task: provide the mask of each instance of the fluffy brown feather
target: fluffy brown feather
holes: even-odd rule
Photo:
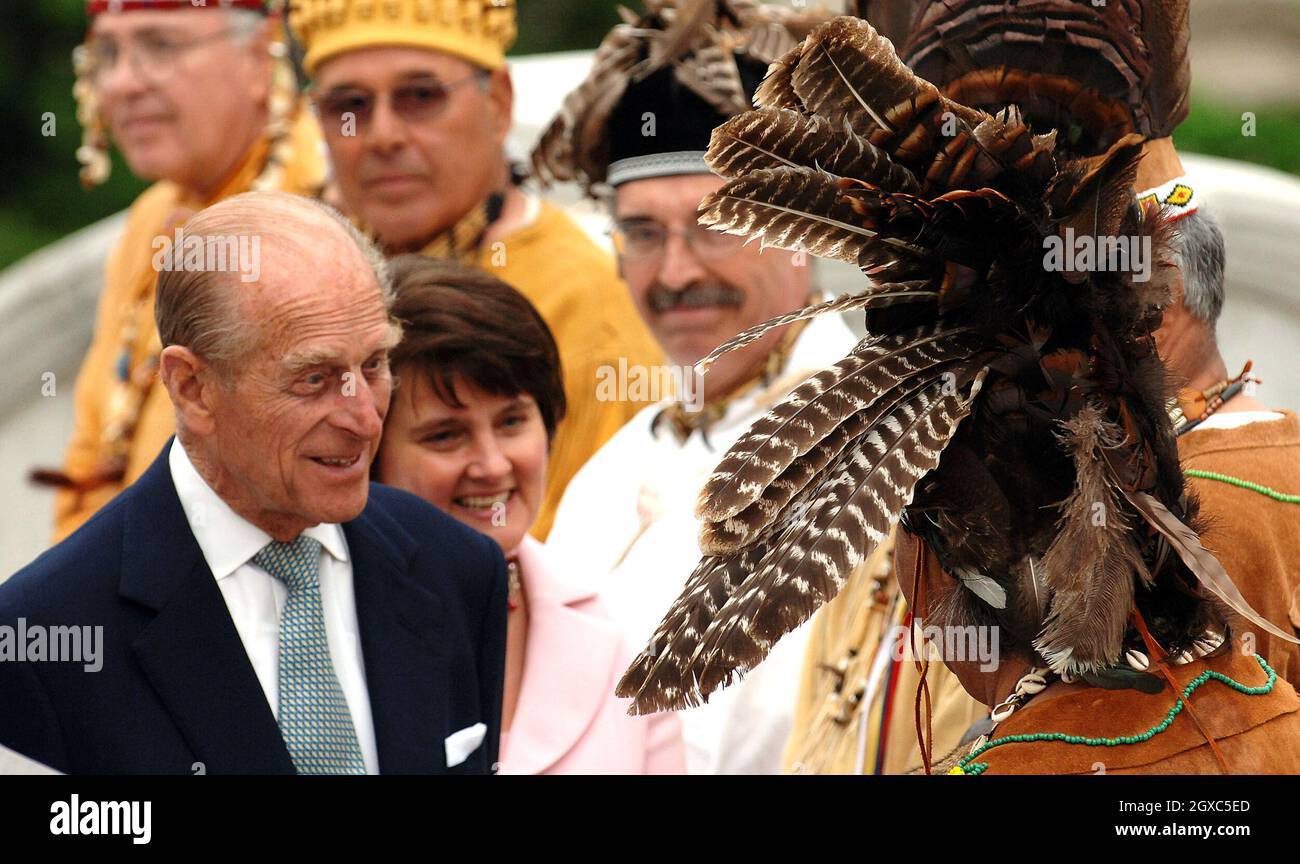
[[[1062,442],[1073,455],[1076,477],[1074,489],[1060,507],[1059,531],[1040,562],[1051,608],[1043,628],[1033,644],[1054,671],[1077,675],[1109,666],[1121,654],[1137,583],[1152,584],[1119,492],[1109,475],[1102,450],[1116,450],[1123,442],[1123,433],[1091,402],[1063,424]]]

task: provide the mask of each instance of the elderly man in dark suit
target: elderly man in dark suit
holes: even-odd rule
[[[178,433],[144,475],[81,529],[0,586],[0,624],[35,640],[60,627],[103,628],[95,662],[39,661],[27,650],[0,656],[0,744],[69,773],[486,773],[496,762],[502,697],[507,579],[504,561],[496,545],[413,496],[368,482],[369,465],[379,442],[392,384],[386,353],[401,334],[389,313],[391,292],[381,259],[361,236],[326,207],[304,199],[268,191],[229,198],[192,218],[172,250],[160,249],[156,315],[162,345],[158,373],[175,407]]]

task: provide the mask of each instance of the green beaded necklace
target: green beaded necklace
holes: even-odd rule
[[[1187,476],[1218,481],[1256,492],[1283,503],[1300,504],[1300,495],[1279,492],[1263,485],[1229,475],[1198,469],[1185,469],[1183,473]]]
[[[1211,680],[1217,680],[1246,695],[1252,696],[1263,695],[1271,692],[1277,679],[1276,673],[1261,655],[1253,655],[1268,676],[1266,683],[1255,687],[1245,685],[1219,672],[1208,670],[1200,674],[1184,688],[1181,699],[1177,700],[1162,722],[1139,734],[1109,738],[1095,738],[1059,733],[1039,733],[1011,735],[985,743],[959,762],[950,773],[977,776],[987,770],[989,764],[973,762],[976,758],[991,749],[1004,744],[1051,741],[1089,746],[1118,746],[1144,742],[1167,729],[1184,706],[1184,702],[1198,687]]]

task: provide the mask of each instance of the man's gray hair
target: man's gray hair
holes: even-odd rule
[[[249,45],[261,26],[267,21],[267,17],[258,11],[244,8],[226,8],[225,12],[227,17],[232,41],[241,47]]]
[[[155,318],[162,346],[183,345],[213,365],[226,383],[238,362],[257,347],[261,329],[240,318],[237,297],[241,274],[234,272],[173,266],[159,272],[155,300]],[[377,281],[386,310],[391,310],[396,295],[386,262],[377,247],[337,210],[317,200],[275,191],[258,191],[235,195],[197,213],[183,227],[186,240],[248,236],[263,237],[279,243],[295,244],[295,229],[313,236],[320,230],[319,219],[321,215],[338,224],[362,254]],[[172,250],[179,261],[181,250]]]
[[[1177,253],[1184,286],[1184,305],[1193,316],[1203,322],[1213,331],[1225,300],[1224,270],[1225,254],[1224,239],[1216,219],[1202,204],[1197,210],[1174,223],[1175,234],[1174,247]]]

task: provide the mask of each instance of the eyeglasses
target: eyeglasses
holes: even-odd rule
[[[447,84],[433,78],[412,80],[393,89],[388,96],[392,111],[408,124],[424,123],[434,119],[446,110],[452,90],[471,82],[479,82],[481,86],[486,84],[490,74],[485,70],[480,70],[463,79]],[[366,127],[372,120],[376,104],[384,96],[358,87],[340,87],[316,96],[314,100],[322,127],[329,131],[341,130],[349,121],[358,129]]]
[[[128,55],[132,69],[139,78],[150,83],[159,83],[170,77],[175,71],[182,56],[193,49],[230,36],[239,31],[239,28],[227,28],[207,35],[190,39],[181,39],[163,32],[147,31],[126,41],[126,50],[116,39],[107,37],[94,38],[86,47],[84,56],[91,81],[98,83],[113,70],[124,53]]]
[[[744,238],[709,229],[697,224],[677,229],[670,229],[656,221],[642,218],[617,220],[611,233],[614,239],[616,251],[626,261],[637,263],[647,263],[662,257],[669,237],[679,235],[697,258],[702,261],[720,260],[733,254],[743,246]]]

